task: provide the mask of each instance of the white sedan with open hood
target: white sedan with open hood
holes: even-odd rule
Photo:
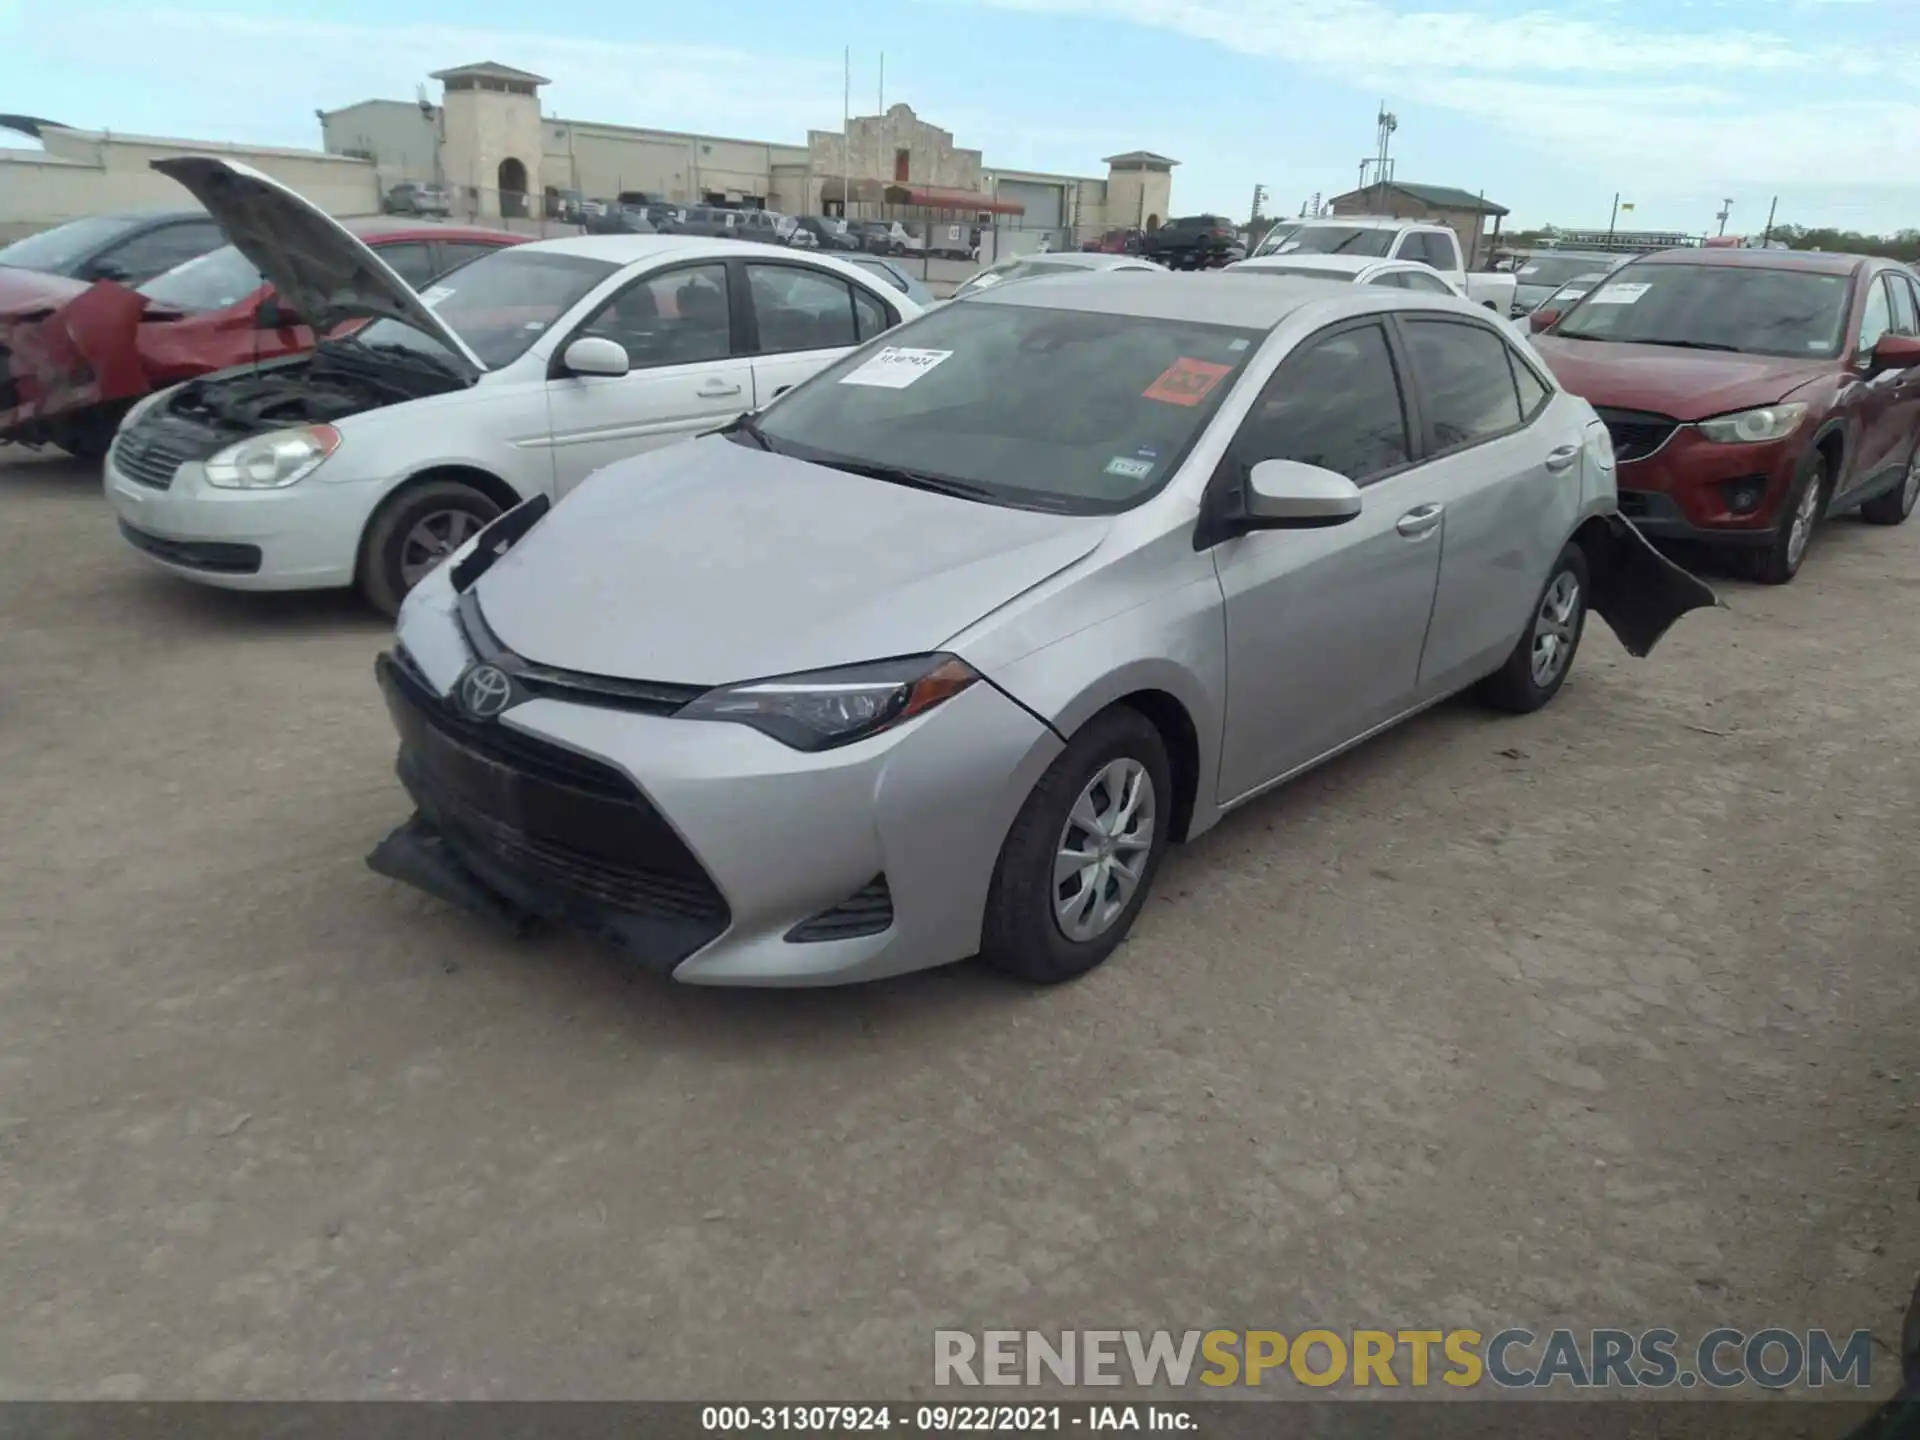
[[[357,587],[388,614],[415,583],[499,512],[535,494],[559,498],[602,465],[712,429],[769,401],[855,346],[922,308],[866,272],[829,257],[684,236],[606,236],[535,242],[476,259],[418,294],[346,229],[278,182],[243,165],[207,156],[153,162],[201,201],[276,289],[282,322],[290,311],[322,333],[356,318],[373,321],[300,357],[222,372],[152,396],[127,414],[105,465],[105,489],[128,543],[173,574],[233,589]]]

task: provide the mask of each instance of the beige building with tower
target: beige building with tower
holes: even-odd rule
[[[1173,159],[1144,150],[1109,157],[1104,178],[996,168],[977,150],[958,145],[952,132],[921,118],[906,104],[893,104],[884,114],[854,117],[843,130],[810,130],[803,145],[565,119],[542,113],[540,91],[548,79],[495,61],[434,72],[444,91],[441,102],[375,100],[319,113],[326,151],[372,162],[384,188],[403,180],[445,184],[456,192],[456,208],[483,217],[544,213],[567,191],[592,199],[639,192],[668,202],[762,207],[792,213],[961,221],[1048,233],[1055,245],[1070,245],[1110,228],[1149,227],[1168,215]]]

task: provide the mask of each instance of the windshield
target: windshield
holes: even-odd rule
[[[450,273],[424,291],[421,297],[491,370],[514,361],[618,266],[598,259],[515,247],[486,254]],[[397,319],[381,319],[355,334],[354,342],[375,348],[390,345],[417,351],[447,363],[455,359],[436,339]]]
[[[1597,271],[1604,271],[1606,262],[1590,256],[1535,256],[1524,261],[1515,273],[1518,285],[1542,288],[1555,287]]]
[[[903,481],[957,485],[997,505],[1107,514],[1131,508],[1162,487],[1207,425],[1264,335],[1262,330],[988,302],[939,309],[838,362],[773,405],[761,419],[759,430],[773,450],[834,467],[909,472]]]
[[[1299,253],[1344,254],[1369,257],[1384,257],[1388,255],[1398,232],[1392,228],[1327,225],[1316,225],[1299,228],[1277,247],[1278,253]]]
[[[1714,348],[1764,355],[1829,358],[1840,353],[1852,280],[1847,276],[1744,266],[1667,263],[1628,265],[1584,296],[1553,331],[1562,338]]]
[[[128,222],[122,218],[97,216],[79,219],[27,237],[0,249],[0,267],[18,268],[64,274],[76,267],[90,254],[126,230]]]
[[[1080,271],[1089,268],[1066,261],[1023,257],[1002,261],[972,277],[955,290],[956,298],[997,284],[1041,274]]]
[[[1292,238],[1302,227],[1297,224],[1283,224],[1272,227],[1263,237],[1254,253],[1258,255],[1269,255],[1277,252],[1286,241]]]
[[[227,246],[191,260],[136,287],[138,293],[159,305],[188,312],[220,311],[253,294],[264,283],[258,269],[235,246]]]

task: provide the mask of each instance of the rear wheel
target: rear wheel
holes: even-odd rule
[[[980,955],[987,964],[1031,983],[1054,984],[1082,976],[1106,959],[1126,936],[1144,903],[1168,842],[1173,799],[1168,758],[1158,729],[1139,712],[1121,705],[1100,714],[1076,734],[1034,787],[1003,844],[987,902]]]
[[[498,504],[473,486],[456,480],[437,480],[402,489],[386,501],[367,528],[359,569],[359,589],[374,607],[389,617],[395,615],[407,592],[501,511]]]
[[[1899,485],[1864,503],[1860,509],[1861,518],[1868,523],[1884,526],[1898,525],[1908,518],[1920,497],[1920,444],[1917,444]]]
[[[1804,560],[1814,532],[1822,518],[1830,480],[1828,461],[1817,449],[1803,459],[1783,505],[1774,532],[1766,544],[1758,548],[1739,552],[1741,569],[1751,579],[1770,586],[1788,583],[1795,578]]]
[[[1501,668],[1481,683],[1478,694],[1485,703],[1513,714],[1532,713],[1551,701],[1565,681],[1583,633],[1589,589],[1589,575],[1585,555],[1577,545],[1569,544],[1561,552],[1539,598],[1529,625]]]

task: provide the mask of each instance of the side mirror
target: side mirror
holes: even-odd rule
[[[1537,333],[1544,332],[1560,319],[1563,312],[1559,310],[1537,309],[1529,313],[1527,320],[1530,331]]]
[[[628,374],[631,367],[628,353],[624,347],[612,340],[601,337],[588,336],[574,340],[563,353],[562,364],[568,373],[581,376],[619,377]]]
[[[1295,461],[1273,459],[1257,462],[1251,469],[1246,486],[1245,513],[1249,529],[1307,529],[1337,526],[1359,517],[1364,502],[1357,486],[1349,479],[1329,470]]]
[[[1872,368],[1877,371],[1891,369],[1902,369],[1920,365],[1920,337],[1889,334],[1881,337],[1871,353]]]

